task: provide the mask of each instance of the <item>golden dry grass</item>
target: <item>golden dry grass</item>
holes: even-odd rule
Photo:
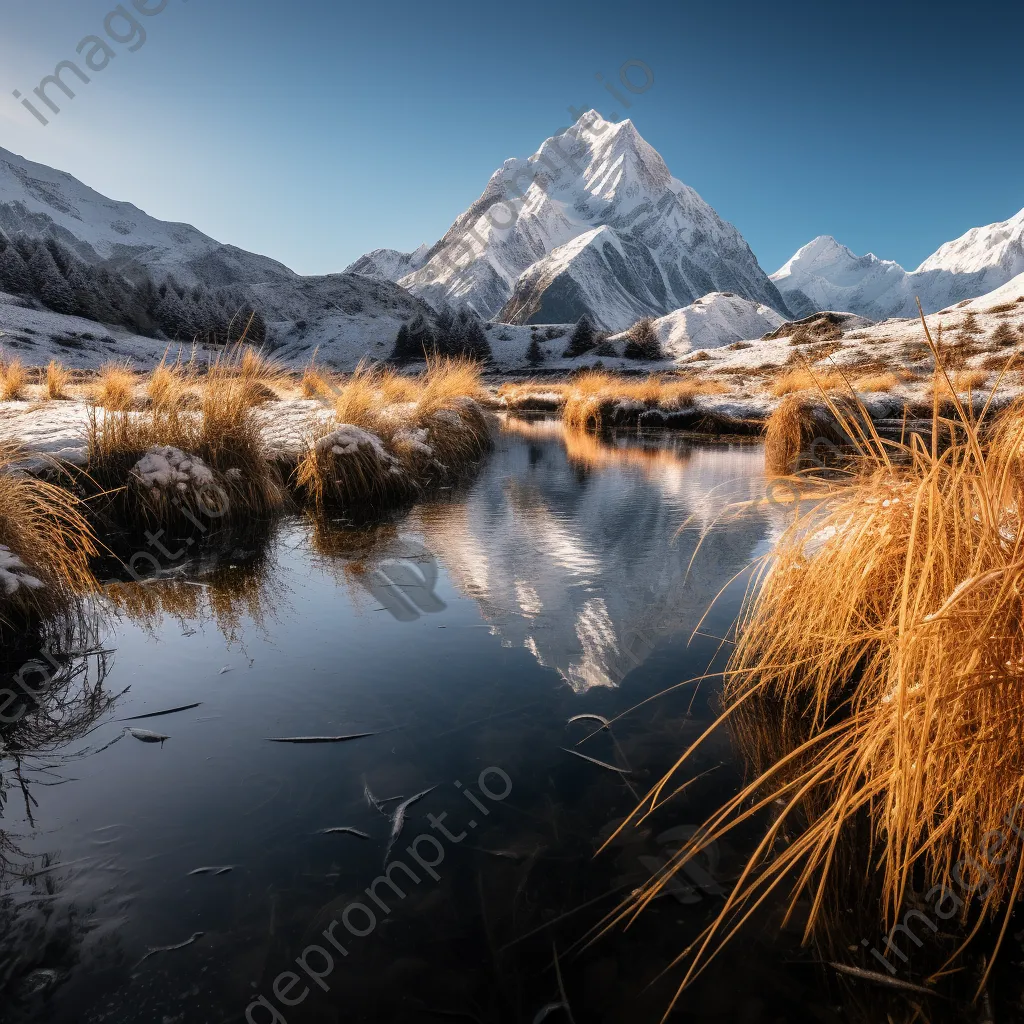
[[[502,384],[497,390],[497,395],[509,410],[536,408],[546,409],[561,406],[564,402],[569,386],[561,383],[551,383],[533,380],[523,382]]]
[[[816,370],[806,365],[787,371],[773,380],[768,390],[773,397],[779,398],[805,391],[827,391],[848,388],[847,379],[839,371],[832,369]]]
[[[898,387],[901,381],[896,373],[888,371],[879,371],[861,375],[853,378],[852,385],[855,391],[862,392],[883,392],[887,393]]]
[[[154,406],[163,409],[182,409],[189,401],[193,390],[198,384],[194,370],[190,367],[183,366],[179,361],[169,365],[165,358],[152,373],[147,384],[147,393]]]
[[[711,379],[683,378],[664,378],[657,375],[642,379],[621,377],[601,371],[587,371],[577,376],[566,388],[562,416],[566,427],[575,430],[600,430],[618,405],[638,403],[647,409],[656,409],[672,412],[690,408],[698,396],[728,392],[728,388],[718,381]]]
[[[276,400],[289,385],[289,373],[285,368],[264,353],[240,342],[221,355],[207,371],[206,380],[208,386],[230,385],[239,400],[253,407]],[[238,392],[235,382],[240,382],[243,391]]]
[[[124,411],[136,407],[135,389],[138,382],[136,375],[127,365],[108,363],[101,368],[92,389],[92,400],[98,406],[110,411]]]
[[[9,627],[22,625],[26,620],[41,619],[69,611],[77,597],[93,588],[95,583],[88,560],[97,553],[95,537],[78,499],[69,491],[18,471],[13,467],[23,454],[10,443],[0,443],[0,559],[14,578],[0,576],[0,633]],[[12,555],[20,564],[11,564]]]
[[[45,396],[51,400],[63,400],[68,398],[67,390],[70,384],[71,374],[57,360],[51,360],[46,369],[45,386]]]
[[[771,810],[767,829],[713,923],[684,955],[689,965],[676,998],[766,899],[784,897],[792,916],[802,904],[805,941],[813,939],[834,893],[846,880],[844,843],[855,830],[867,837],[864,860],[881,887],[878,925],[888,933],[925,893],[964,891],[964,858],[982,856],[986,883],[955,908],[965,931],[951,964],[987,918],[996,922],[1001,943],[1024,880],[1019,858],[991,857],[991,836],[1018,821],[1024,795],[1024,505],[1024,403],[1019,402],[1001,417],[994,432],[961,403],[950,380],[945,386],[963,428],[939,451],[939,401],[934,400],[931,444],[914,435],[905,443],[882,441],[864,416],[844,422],[857,450],[843,480],[803,481],[803,494],[819,498],[813,510],[798,510],[770,555],[761,560],[737,626],[737,642],[723,678],[724,712],[647,795],[636,813],[645,813],[668,798],[678,775],[710,735],[756,706],[772,706],[793,726],[794,746],[776,756],[714,814],[665,870],[609,917],[604,926],[630,919],[654,898],[686,860],[751,818]],[[929,335],[928,342],[944,377],[940,356]]]
[[[937,376],[928,391],[928,397],[930,401],[936,392],[941,400],[950,398],[953,392],[960,395],[967,395],[977,392],[986,382],[990,375],[989,370],[979,369],[965,369]]]
[[[477,402],[484,397],[479,365],[466,359],[433,358],[422,375],[413,378],[362,362],[336,389],[332,421],[323,423],[308,440],[293,479],[300,496],[319,510],[329,507],[377,507],[400,501],[436,481],[453,477],[482,456],[491,443],[488,423]]]
[[[198,410],[186,410],[177,405],[155,404],[143,411],[92,412],[87,437],[87,479],[99,488],[114,516],[131,522],[179,523],[204,518],[222,525],[268,514],[282,503],[283,495],[275,467],[271,462],[253,404],[255,399],[249,379],[229,373],[226,364],[205,382]],[[199,460],[192,483],[145,486],[136,464],[152,450],[169,446]],[[204,465],[213,478],[205,477]]]
[[[313,399],[324,398],[333,393],[333,382],[327,373],[321,370],[311,363],[304,371],[300,383],[300,390],[304,398]]]
[[[20,359],[16,358],[0,365],[0,400],[7,401],[18,401],[23,400],[27,397],[28,377],[28,372]]]

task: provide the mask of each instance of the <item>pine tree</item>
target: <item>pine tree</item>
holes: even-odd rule
[[[409,327],[406,323],[402,323],[397,334],[391,356],[392,360],[398,362],[405,362],[413,357],[411,348]]]
[[[588,314],[584,313],[576,324],[567,346],[563,354],[563,358],[573,358],[582,355],[592,349],[596,343],[595,329],[593,323]]]
[[[72,291],[61,274],[51,253],[45,244],[37,243],[29,264],[35,286],[35,295],[44,305],[55,312],[65,314],[73,314],[75,306]]]
[[[414,360],[421,360],[434,351],[436,344],[433,330],[427,320],[422,315],[418,314],[407,323],[402,324],[397,335],[391,357],[394,361],[403,362]]]
[[[531,338],[527,351],[527,360],[530,366],[535,366],[540,365],[544,360],[544,353],[540,345],[537,334],[532,334]]]
[[[154,317],[159,328],[167,337],[177,340],[184,340],[190,337],[191,323],[186,310],[178,294],[174,288],[161,286],[162,294],[157,303],[154,312]]]
[[[478,316],[470,309],[464,307],[459,313],[456,319],[454,340],[455,344],[453,354],[466,356],[481,361],[489,361],[491,357],[491,351],[484,327]]]
[[[659,360],[665,358],[654,322],[653,318],[645,317],[633,325],[626,334],[627,342],[623,351],[624,357],[632,359],[647,360]]]
[[[8,244],[0,256],[0,290],[16,295],[31,295],[34,291],[34,283],[30,269],[14,244]]]
[[[439,344],[443,345],[455,332],[455,316],[450,307],[444,305],[439,310],[435,319],[435,325],[436,333]]]
[[[72,294],[73,308],[74,315],[99,322],[101,317],[97,295],[87,274],[74,265],[68,265],[66,280]]]

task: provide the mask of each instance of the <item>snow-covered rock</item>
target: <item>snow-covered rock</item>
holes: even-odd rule
[[[197,493],[207,487],[213,487],[216,482],[215,475],[203,460],[171,446],[154,446],[149,449],[131,470],[131,476],[147,491],[164,492]]]
[[[757,339],[781,326],[784,321],[784,317],[770,307],[729,293],[714,292],[687,306],[654,320],[654,325],[667,358],[675,358],[697,350],[713,350],[737,341]],[[622,339],[620,335],[609,340],[614,341]]]
[[[548,139],[529,159],[508,159],[492,176],[483,193],[432,248],[423,266],[399,280],[402,285],[435,307],[445,303],[471,306],[483,317],[499,316],[514,322],[575,320],[588,308],[596,320],[610,329],[623,329],[639,315],[661,315],[688,304],[710,291],[727,290],[783,310],[784,303],[737,229],[720,218],[696,192],[672,176],[659,154],[641,137],[630,120],[612,124],[589,110],[568,131]]]
[[[871,254],[859,257],[830,236],[821,236],[808,243],[771,277],[794,315],[802,316],[825,309],[849,310],[873,319],[914,316],[918,297],[927,314],[996,290],[1024,271],[1024,209],[1009,220],[973,229],[942,246],[911,273],[894,261],[883,260]]]

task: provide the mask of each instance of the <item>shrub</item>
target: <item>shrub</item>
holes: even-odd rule
[[[78,595],[94,588],[95,582],[88,560],[98,553],[95,538],[78,499],[67,489],[55,486],[16,470],[15,466],[23,454],[9,443],[0,444],[0,635],[12,627],[21,629],[27,621],[37,621],[71,610]]]
[[[94,489],[93,501],[99,512],[128,523],[185,526],[204,519],[222,526],[263,517],[280,505],[283,497],[276,469],[271,463],[255,408],[260,396],[253,391],[253,379],[242,372],[244,357],[236,355],[220,360],[208,373],[197,410],[183,410],[178,404],[157,405],[140,412],[121,410],[92,411],[87,431],[87,464],[83,484]],[[266,364],[258,361],[248,370],[266,369]]]
[[[1018,344],[1020,338],[1014,330],[1007,322],[1003,321],[998,324],[991,335],[991,339],[994,344],[1000,347],[1005,347]]]
[[[391,370],[360,364],[350,378],[339,386],[333,422],[320,425],[308,439],[293,478],[300,496],[320,511],[330,508],[378,508],[410,497],[433,482],[453,477],[482,455],[490,443],[490,430],[476,399],[483,397],[479,364],[462,358],[433,357],[428,363],[427,371],[416,378],[404,377]]]

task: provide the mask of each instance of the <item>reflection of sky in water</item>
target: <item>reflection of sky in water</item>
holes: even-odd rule
[[[379,795],[408,794],[441,783],[432,811],[444,808],[443,785],[499,763],[515,778],[518,808],[477,836],[479,849],[552,852],[541,880],[572,866],[574,874],[516,904],[506,926],[516,934],[539,922],[531,915],[594,895],[572,890],[598,829],[629,810],[633,797],[617,778],[564,755],[566,718],[586,710],[609,714],[703,669],[714,643],[689,654],[685,641],[722,586],[747,563],[769,530],[763,513],[728,520],[696,544],[727,503],[758,497],[762,455],[758,447],[693,445],[669,438],[662,449],[562,437],[557,423],[517,423],[499,436],[497,449],[474,481],[390,526],[359,530],[313,528],[302,519],[286,520],[267,537],[176,579],[108,589],[108,693],[126,692],[67,751],[103,750],[68,763],[26,763],[27,795],[5,770],[4,841],[13,841],[5,881],[16,908],[13,922],[0,915],[0,964],[41,993],[57,992],[43,1014],[50,1021],[236,1020],[254,984],[284,968],[324,903],[363,885],[378,872],[387,823],[363,799],[364,779]],[[400,941],[386,932],[371,953],[380,963],[352,973],[353,998],[380,998]],[[688,725],[673,722],[665,740],[643,732],[623,743],[639,763],[668,766]],[[171,736],[163,746],[124,737],[122,719],[195,702],[203,706],[181,714],[133,723]],[[295,747],[267,743],[266,737],[365,732],[376,736],[339,746]],[[428,914],[408,922],[410,957],[434,949],[437,919]],[[505,861],[492,858],[481,876],[502,898],[526,891],[523,879],[504,880]],[[148,948],[180,942],[199,930],[206,935],[191,948],[132,969]],[[372,840],[317,836],[318,829],[342,825],[362,829]],[[236,865],[224,877],[188,876],[203,865]],[[445,883],[455,887],[484,869],[476,860]],[[11,878],[51,866],[64,867],[20,882]],[[455,902],[479,906],[475,888]],[[465,940],[469,951],[487,947],[478,935]],[[728,600],[717,620],[736,612]]]

